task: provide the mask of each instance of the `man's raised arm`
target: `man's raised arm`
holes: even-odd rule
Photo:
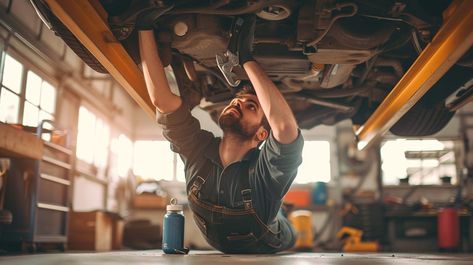
[[[283,144],[287,144],[292,142],[298,137],[298,126],[291,109],[281,93],[261,67],[253,58],[251,54],[255,22],[255,16],[245,20],[242,32],[247,32],[248,34],[242,35],[239,41],[239,45],[238,50],[240,63],[245,70],[255,90],[262,109],[268,121],[274,136],[277,141]]]
[[[298,126],[291,109],[281,93],[275,85],[270,79],[258,63],[254,61],[248,61],[243,66],[255,90],[262,109],[268,121],[274,136],[277,141],[283,144],[287,144],[292,142],[298,137]]]
[[[182,103],[181,98],[173,94],[170,89],[164,70],[162,63],[159,57],[156,42],[154,36],[153,30],[143,30],[139,32],[139,42],[140,54],[146,86],[151,100],[154,106],[162,113],[168,113],[173,112],[179,108]]]

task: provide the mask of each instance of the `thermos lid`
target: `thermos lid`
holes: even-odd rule
[[[183,210],[183,206],[182,205],[178,205],[177,203],[177,199],[175,198],[171,198],[170,203],[171,204],[167,205],[166,210],[169,211],[181,211]]]

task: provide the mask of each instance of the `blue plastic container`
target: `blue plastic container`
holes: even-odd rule
[[[166,207],[167,212],[164,217],[163,224],[163,246],[162,246],[164,253],[169,254],[187,254],[189,250],[183,246],[184,238],[184,223],[183,206],[177,204],[177,201],[174,197],[171,201],[171,204]]]
[[[312,203],[318,205],[325,205],[327,202],[327,184],[324,182],[316,182],[313,190],[312,191]]]

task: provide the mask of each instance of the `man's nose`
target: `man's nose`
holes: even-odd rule
[[[239,99],[235,99],[232,104],[232,105],[237,106],[241,109],[242,109],[242,101]]]

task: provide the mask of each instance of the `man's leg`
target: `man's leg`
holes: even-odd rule
[[[285,214],[283,209],[280,209],[276,217],[279,223],[279,227],[281,232],[280,234],[280,238],[282,242],[282,245],[279,251],[283,251],[289,249],[294,246],[295,242],[297,238],[297,234],[295,230],[290,222],[287,218]]]

